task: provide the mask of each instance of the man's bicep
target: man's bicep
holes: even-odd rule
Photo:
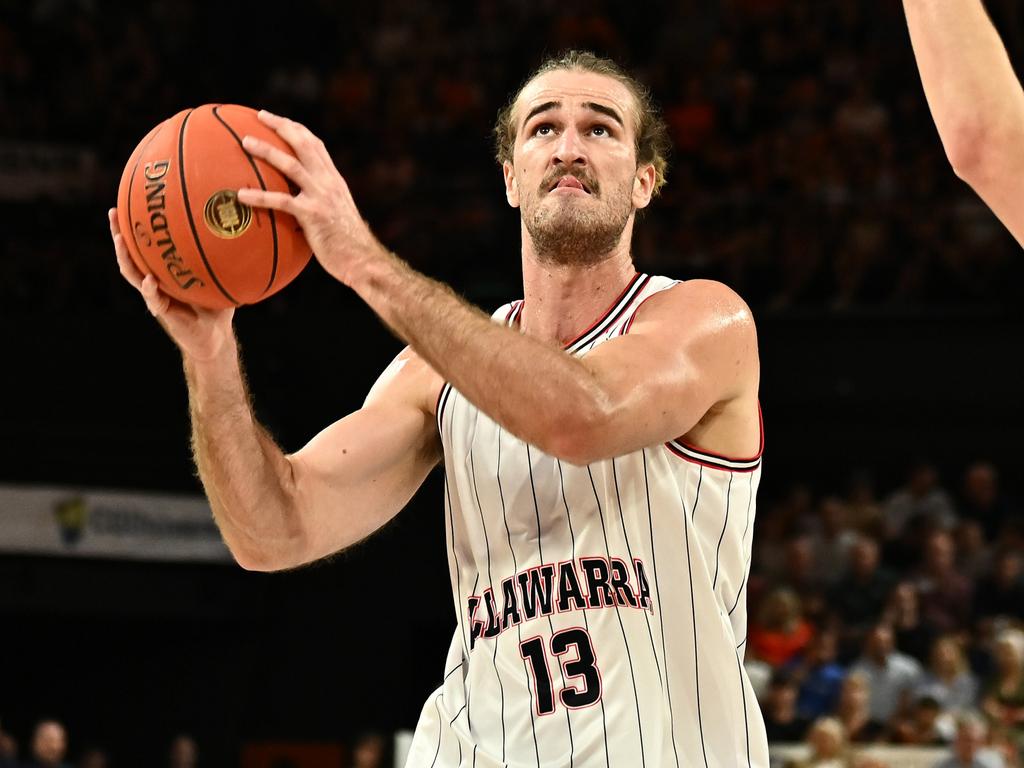
[[[585,362],[600,380],[612,403],[614,437],[621,451],[672,439],[690,431],[713,407],[740,395],[753,381],[756,387],[757,361],[756,338],[747,306],[724,285],[701,282],[673,295],[653,296],[650,308],[642,308],[627,336],[612,340],[586,357]]]
[[[403,508],[438,461],[439,449],[433,416],[426,403],[440,386],[440,379],[417,360],[406,369],[393,363],[380,378],[362,408],[327,427],[299,451],[288,457],[294,472],[296,505],[309,524],[313,559],[327,555],[363,539],[385,524]]]

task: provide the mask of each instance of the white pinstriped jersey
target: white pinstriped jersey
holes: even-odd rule
[[[571,466],[512,436],[446,383],[438,401],[438,425],[444,447],[447,539],[451,582],[458,620],[441,685],[424,704],[408,758],[407,768],[571,767],[768,768],[765,725],[742,663],[746,637],[745,584],[748,570],[761,456],[735,461],[674,441],[582,467]],[[579,356],[627,331],[642,300],[677,283],[667,278],[638,274],[606,314],[565,349]],[[514,326],[522,309],[522,301],[501,308],[494,317]]]

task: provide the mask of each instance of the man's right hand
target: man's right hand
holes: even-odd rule
[[[184,357],[198,362],[212,359],[233,344],[232,320],[234,308],[215,310],[198,307],[174,300],[160,289],[155,275],[142,273],[129,254],[123,235],[119,231],[116,209],[108,210],[109,224],[120,273],[142,296],[151,314],[157,319],[180,349]]]

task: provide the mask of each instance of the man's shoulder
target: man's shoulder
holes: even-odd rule
[[[738,293],[726,284],[715,280],[694,279],[678,281],[647,297],[637,310],[637,321],[654,320],[658,322],[677,323],[691,327],[702,325],[719,332],[734,329],[754,329],[754,319],[751,309]]]

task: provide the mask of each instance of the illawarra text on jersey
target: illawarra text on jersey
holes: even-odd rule
[[[503,580],[500,586],[502,609],[498,610],[494,589],[486,588],[481,595],[472,595],[467,598],[467,612],[471,628],[470,645],[471,649],[479,637],[492,638],[509,628],[533,619],[567,611],[621,607],[653,611],[650,588],[643,562],[634,558],[632,570],[622,558],[592,556],[529,568]],[[482,605],[486,620],[477,617]]]

